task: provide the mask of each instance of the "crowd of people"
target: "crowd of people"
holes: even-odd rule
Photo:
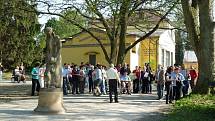
[[[79,65],[73,64],[69,64],[65,63],[62,70],[63,84],[63,95],[74,94],[72,95],[88,93],[96,96],[105,95],[109,93],[110,98],[110,102],[114,102],[112,96],[113,94],[115,102],[118,102],[118,93],[131,95],[133,93],[151,94],[153,81],[155,81],[157,87],[157,91],[158,99],[166,99],[166,104],[171,103],[175,100],[179,100],[180,98],[188,95],[190,90],[194,89],[196,84],[198,74],[192,66],[190,69],[185,69],[183,65],[181,66],[178,65],[170,66],[165,69],[160,65],[158,66],[157,71],[153,73],[149,63],[146,63],[143,67],[137,66],[135,68],[132,72],[129,65],[130,64],[120,64],[115,67],[112,63],[109,67],[99,64],[95,65],[88,64],[84,64],[83,62]],[[39,94],[40,88],[44,88],[45,86],[44,76],[45,74],[46,65],[40,65],[38,62],[31,72],[32,76],[32,96]],[[15,77],[15,81],[20,81],[25,80],[25,70],[23,64],[22,64],[14,69],[13,74]],[[2,78],[3,67],[0,62],[0,81]]]
[[[198,74],[192,66],[189,70],[184,68],[184,66],[175,65],[167,68],[165,72],[164,68],[161,66],[159,66],[156,75],[157,89],[158,99],[162,99],[164,95],[164,90],[166,90],[166,104],[171,103],[174,101],[178,100],[182,97],[184,97],[188,95],[189,93],[189,89],[191,90],[195,88],[197,77]]]
[[[115,98],[114,97],[115,102],[118,102],[118,93],[127,94],[131,95],[131,93],[152,93],[152,82],[154,79],[154,75],[151,70],[151,68],[149,64],[145,64],[145,65],[142,70],[141,67],[137,66],[135,70],[131,71],[128,64],[125,63],[122,67],[119,63],[119,65],[115,66],[112,64],[108,67],[104,66],[100,64],[94,65],[96,66],[89,64],[85,64],[82,62],[79,66],[75,64],[69,64],[65,63],[63,66],[62,72],[63,80],[63,94],[66,95],[70,94],[70,93],[74,95],[79,94],[89,93],[94,95],[96,96],[103,95],[101,94],[106,95],[109,91],[110,98],[110,102],[113,102],[112,97],[113,93]],[[40,88],[44,88],[44,78],[45,66],[40,66],[38,63],[32,70],[31,75],[32,73],[32,96],[36,95],[35,94],[35,91],[39,92]],[[119,89],[120,91],[117,90]]]

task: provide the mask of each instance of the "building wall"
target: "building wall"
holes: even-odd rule
[[[91,54],[95,54],[96,56],[96,63],[105,64],[103,65],[108,65],[108,63],[105,59],[102,49],[99,47],[74,47],[70,48],[62,48],[62,62],[65,63],[71,63],[80,64],[82,62],[87,63],[85,62],[89,62],[89,55]],[[109,48],[108,46],[107,48]]]
[[[163,68],[167,68],[169,66],[173,65],[175,62],[175,34],[174,30],[167,30],[165,31],[161,34],[159,38],[158,51],[158,64],[162,65],[163,66],[165,67]]]
[[[153,70],[155,71],[157,64],[157,45],[158,37],[153,37],[146,39],[141,42],[140,55],[141,60],[140,63],[139,63],[142,68],[145,64],[146,63],[150,63],[150,65],[152,69]]]
[[[82,62],[87,63],[85,62],[89,62],[89,55],[91,54],[95,54],[96,56],[96,63],[99,63],[107,66],[109,65],[105,58],[105,57],[101,48],[97,41],[92,38],[91,36],[86,33],[83,33],[73,39],[63,44],[62,53],[62,62],[65,63],[72,63],[79,64]],[[107,40],[104,39],[106,38],[104,34],[97,34],[96,32],[96,36],[98,36],[103,39],[102,42],[103,42],[108,53],[109,55],[110,51],[110,45],[109,45]],[[129,64],[130,64],[130,53],[128,52],[125,58],[125,62]],[[126,41],[129,42],[134,41],[134,36],[128,36]]]
[[[172,55],[170,53],[170,60],[172,56],[173,62],[171,63],[174,63],[175,55],[174,31],[167,30],[162,33],[159,37],[151,37],[144,40],[138,44],[128,52],[125,58],[125,62],[130,65],[131,70],[132,70],[136,67],[134,66],[139,66],[143,67],[145,63],[150,63],[151,66],[154,71],[156,70],[157,64],[162,64],[162,49],[165,50],[164,53],[164,63],[166,63],[166,53],[170,52]],[[63,63],[72,63],[79,64],[82,62],[87,63],[85,62],[89,62],[89,55],[92,54],[96,54],[96,63],[105,64],[103,65],[108,65],[108,63],[106,60],[102,50],[100,46],[97,41],[92,38],[91,36],[86,33],[83,33],[69,41],[63,44],[62,53],[62,59]],[[110,52],[110,45],[109,45],[107,40],[104,39],[108,38],[104,34],[100,33],[95,33],[97,36],[101,38],[103,43],[105,43],[105,46],[109,55]],[[131,43],[138,39],[139,38],[133,35],[131,36],[127,36],[126,41],[127,44]],[[168,65],[164,64],[165,68]]]
[[[139,49],[140,51],[140,43],[138,43],[135,47],[130,50],[130,69],[133,70],[134,70],[136,66],[139,66],[139,61],[141,61],[139,55],[140,57]]]

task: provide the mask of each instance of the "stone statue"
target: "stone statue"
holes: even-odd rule
[[[46,42],[46,65],[45,78],[46,88],[61,88],[62,78],[62,72],[61,55],[61,49],[62,45],[60,40],[59,37],[60,36],[55,35],[52,28],[51,27],[47,27],[45,31],[47,37]]]
[[[61,54],[61,43],[59,37],[55,35],[52,29],[53,28],[48,27],[45,32],[46,32],[47,39],[46,40],[46,64],[46,68],[44,76],[45,82],[46,83],[45,86],[47,88],[42,88],[39,93],[38,106],[33,110],[37,113],[48,114],[61,114],[66,112],[66,110],[64,106],[63,105],[63,101],[62,82],[62,73]]]

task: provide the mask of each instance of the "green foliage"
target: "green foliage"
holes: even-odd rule
[[[27,10],[31,11],[35,10],[35,6],[31,5],[31,3],[24,0],[15,1],[1,0],[0,3],[0,40],[1,46],[0,44],[1,58],[2,64],[7,68],[12,68],[19,64],[23,62],[25,66],[28,66],[32,64],[35,60],[41,60],[42,55],[41,53],[42,49],[38,45],[37,47],[37,43],[34,38],[40,31],[40,25],[38,22],[37,13],[27,12]]]
[[[51,27],[53,28],[55,33],[61,37],[59,38],[63,38],[72,36],[72,35],[77,33],[80,32],[80,29],[66,20],[62,18],[58,18],[60,19],[58,20],[55,18],[51,18],[51,20],[50,18],[46,24],[46,27]],[[82,17],[74,12],[75,11],[68,10],[67,11],[63,11],[62,14],[63,15],[67,18],[72,18],[81,24],[84,24],[84,21]]]
[[[214,121],[215,119],[215,96],[211,95],[191,95],[191,97],[188,97],[178,101],[176,103],[174,106],[173,112],[168,115],[167,119],[164,120],[167,121]]]

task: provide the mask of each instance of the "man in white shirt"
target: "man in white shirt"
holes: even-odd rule
[[[114,69],[114,65],[112,63],[110,66],[110,70],[109,68],[106,73],[107,74],[107,78],[109,81],[109,93],[110,103],[114,102],[113,101],[112,96],[113,93],[114,95],[114,99],[117,104],[118,102],[118,96],[117,87],[118,83],[120,83],[119,75],[118,74],[116,69]]]
[[[67,64],[65,62],[62,74],[63,76],[63,94],[66,95],[67,95],[68,91],[67,92],[68,89],[67,84],[68,86],[69,81],[68,83],[68,76],[69,72],[70,72]]]

